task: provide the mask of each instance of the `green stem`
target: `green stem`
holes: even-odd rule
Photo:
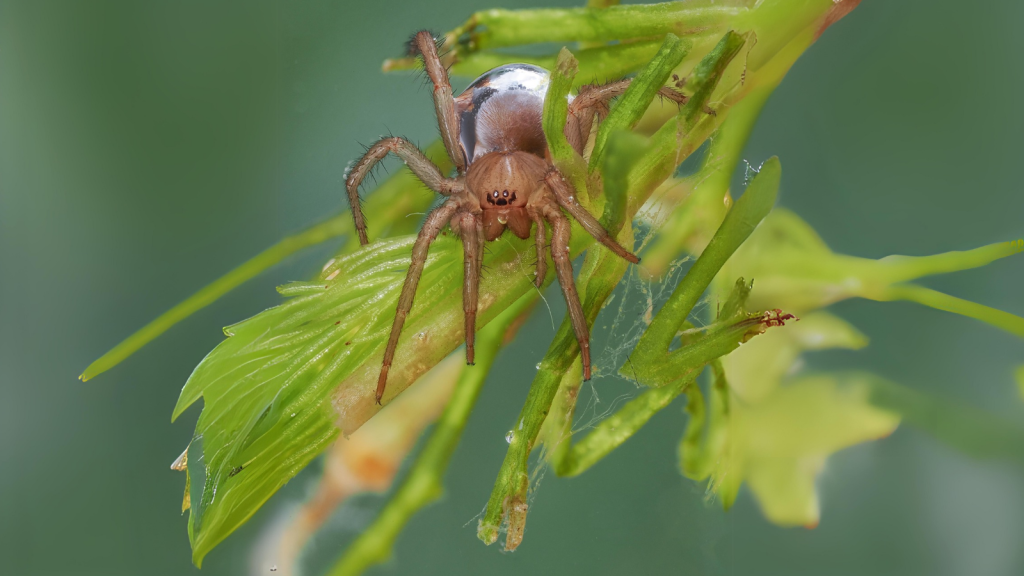
[[[745,37],[730,30],[719,42],[697,65],[688,80],[687,87],[694,91],[689,101],[680,109],[675,120],[667,122],[651,137],[654,152],[635,168],[637,185],[640,189],[651,191],[667,179],[681,162],[697,149],[719,124],[728,110],[728,105],[714,114],[707,114],[708,103],[726,69],[745,42]],[[743,99],[737,94],[737,101]]]
[[[79,378],[86,381],[110,369],[187,317],[212,303],[228,292],[299,251],[350,232],[352,228],[351,217],[347,212],[317,224],[297,234],[285,238],[200,290],[161,315],[133,334],[88,366]]]
[[[497,9],[475,13],[463,26],[454,30],[450,36],[457,44],[460,57],[477,50],[483,50],[527,44],[551,42],[602,42],[661,36],[671,33],[681,36],[718,35],[730,19],[747,9],[728,6],[699,5],[692,2],[670,2],[650,5],[623,5],[600,8],[541,9],[516,11]]]
[[[620,4],[620,0],[587,0],[586,7],[593,9],[604,9],[612,6],[616,6]],[[604,43],[598,42],[580,42],[580,48],[587,48],[601,45]]]
[[[564,131],[568,114],[568,97],[578,70],[578,62],[570,51],[563,47],[558,55],[556,64],[551,71],[549,87],[545,97],[542,119],[542,125],[553,163],[571,183],[576,190],[586,190],[586,169],[582,160],[569,143]],[[587,194],[578,194],[580,203],[586,208],[590,208]]]
[[[1020,337],[1024,337],[1024,319],[1013,314],[949,295],[927,288],[912,284],[900,284],[886,288],[880,295],[871,298],[880,301],[904,300],[921,304],[933,308],[976,319],[994,326]]]
[[[411,518],[422,508],[441,497],[445,472],[481,390],[509,328],[523,312],[528,312],[537,297],[535,292],[521,298],[478,333],[476,344],[476,366],[463,369],[446,408],[435,426],[428,441],[403,482],[373,523],[363,531],[329,572],[329,576],[356,576],[375,564],[383,563],[389,558],[398,535]]]
[[[595,141],[589,164],[590,171],[596,170],[603,161],[609,137],[613,132],[632,129],[648,109],[658,92],[665,84],[672,72],[689,52],[690,43],[681,40],[673,34],[668,34],[658,52],[650,62],[636,77],[600,126]]]
[[[567,317],[562,323],[542,362],[528,393],[526,401],[512,429],[509,448],[498,475],[484,515],[478,526],[478,537],[487,544],[495,543],[505,514],[509,512],[510,536],[506,541],[506,549],[514,549],[519,543],[511,536],[517,532],[513,527],[522,525],[525,520],[525,503],[528,484],[528,458],[549,411],[560,382],[580,353],[571,324]],[[608,250],[589,251],[577,283],[581,292],[586,291],[583,307],[587,325],[592,325],[598,313],[625,271],[626,264]]]
[[[686,179],[692,184],[692,192],[671,214],[659,228],[657,239],[644,253],[645,266],[656,276],[660,276],[677,257],[686,249],[688,240],[700,231],[717,229],[728,209],[726,198],[729,193],[731,180],[753,128],[766,101],[779,83],[775,82],[764,87],[756,89],[733,107],[728,117],[715,134],[698,173]],[[696,253],[704,249],[703,244],[690,249]]]
[[[86,381],[112,368],[181,321],[217,300],[232,290],[294,254],[306,248],[314,246],[336,237],[348,235],[351,239],[338,253],[351,253],[359,247],[358,239],[351,234],[353,227],[350,213],[345,212],[282,240],[201,289],[133,334],[88,366],[79,378]],[[404,167],[378,187],[365,203],[364,212],[372,226],[368,232],[371,239],[406,235],[414,232],[418,224],[418,218],[408,218],[409,214],[424,211],[433,200],[430,196],[416,193],[423,185]],[[445,172],[451,171],[452,165],[439,141],[426,148],[425,154]]]
[[[564,375],[550,409],[549,414],[545,420],[541,433],[545,447],[545,453],[544,457],[554,468],[557,474],[561,474],[559,470],[560,463],[564,461],[569,457],[572,447],[572,427],[579,390],[582,384],[581,363],[578,357],[570,370]]]
[[[613,134],[609,142],[609,153],[603,163],[605,202],[601,223],[608,230],[622,229],[628,204],[628,176],[631,166],[647,149],[647,139],[627,131],[620,131]],[[542,431],[548,452],[547,459],[556,466],[567,458],[571,445],[571,430],[578,392],[581,384],[580,362],[578,358],[564,376],[545,422]],[[620,233],[618,240],[627,245],[631,239],[631,230],[627,228]],[[581,275],[582,280],[589,277],[589,272]]]
[[[736,349],[740,344],[761,333],[774,324],[763,314],[746,315],[741,314],[738,320],[723,322],[723,326],[709,328],[704,334],[689,340],[679,350],[665,355],[663,360],[655,366],[640,366],[647,379],[644,383],[651,383],[651,374],[655,374],[660,387],[645,391],[600,423],[582,440],[568,449],[564,447],[571,442],[570,427],[562,423],[562,437],[557,439],[560,449],[552,452],[550,459],[558,475],[575,476],[587,470],[631,437],[652,417],[667,406],[684,391],[693,389],[698,396],[700,391],[692,384],[704,367]],[[743,299],[748,292],[747,286],[741,281],[736,284],[731,300]],[[570,388],[566,396],[574,402],[575,397]],[[721,373],[718,365],[715,372]]]
[[[768,213],[774,204],[781,175],[781,167],[777,158],[773,157],[764,163],[760,173],[753,180],[735,206],[728,214],[709,244],[674,291],[639,341],[633,353],[633,361],[653,370],[664,361],[664,356],[680,327],[723,265]]]
[[[923,257],[891,256],[878,260],[875,264],[889,283],[902,282],[932,275],[944,274],[984,266],[1002,258],[1019,253],[1024,249],[1024,239],[993,244],[966,251],[954,251]]]
[[[582,48],[574,52],[579,64],[580,72],[573,84],[574,86],[624,77],[635,72],[647,63],[657,52],[661,44],[661,39],[648,40],[644,39],[626,43]],[[451,75],[469,78],[474,78],[492,69],[505,64],[516,63],[532,64],[552,71],[557,64],[557,54],[517,53],[484,51],[473,53],[456,61],[450,69]],[[381,68],[386,72],[418,69],[422,64],[415,58],[404,57],[385,60]]]
[[[612,415],[604,419],[581,440],[568,450],[564,457],[554,462],[555,472],[561,476],[575,476],[585,471],[602,459],[632,436],[658,412],[669,405],[687,386],[692,380],[681,380],[676,384],[646,391],[630,401]],[[571,438],[565,437],[561,442],[568,443]]]
[[[570,322],[567,317],[562,323],[541,363],[509,438],[509,447],[484,514],[478,526],[478,537],[487,544],[495,543],[503,520],[508,514],[509,528],[505,549],[511,550],[518,546],[525,521],[528,483],[528,459],[550,410],[560,383],[579,356],[579,348]],[[598,313],[626,271],[626,262],[607,250],[588,250],[576,283],[583,300],[584,315],[588,326],[592,326]],[[618,233],[619,240],[632,237],[632,228],[622,225],[630,220],[626,202],[619,200],[606,203],[602,221],[609,225],[609,232]],[[612,187],[609,194],[614,198],[622,195],[629,169],[628,165],[616,164],[605,172]],[[614,146],[620,146],[618,139],[613,139]]]
[[[898,413],[907,423],[920,429],[959,451],[976,458],[999,458],[1024,463],[1024,428],[1019,421],[1010,421],[965,404],[962,400],[954,400],[921,392],[871,374],[851,373],[846,377],[865,380],[871,389],[870,401],[875,406]]]
[[[578,350],[570,323],[566,318],[561,325],[540,366],[528,393],[527,399],[508,438],[509,447],[484,514],[478,526],[478,537],[487,545],[495,542],[507,509],[511,509],[518,503],[524,503],[528,484],[527,460],[547,413],[562,376],[572,364],[578,354]]]

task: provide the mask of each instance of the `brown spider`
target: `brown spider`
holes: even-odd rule
[[[463,299],[467,364],[473,364],[476,320],[483,242],[496,240],[508,227],[517,237],[527,239],[535,223],[537,259],[535,285],[541,286],[546,276],[545,221],[552,226],[551,254],[581,354],[584,380],[591,377],[589,331],[574,282],[569,252],[570,224],[561,208],[574,217],[595,239],[629,262],[637,263],[640,259],[617,243],[593,216],[575,201],[573,189],[550,161],[541,119],[549,75],[544,69],[524,64],[512,64],[493,69],[474,81],[460,96],[454,98],[447,73],[438,56],[434,37],[426,31],[417,33],[410,43],[411,50],[422,55],[424,67],[433,85],[433,98],[443,143],[458,173],[450,179],[415,146],[402,137],[387,137],[373,144],[347,174],[346,186],[360,243],[367,245],[366,227],[359,203],[358,188],[373,166],[389,153],[395,153],[426,186],[448,198],[444,203],[429,213],[413,247],[411,263],[399,299],[376,390],[376,402],[380,403],[403,324],[410,309],[431,243],[447,223],[464,241],[464,282]],[[570,104],[565,136],[581,156],[595,118],[607,115],[607,101],[625,92],[629,79],[600,86],[585,87]],[[682,104],[687,98],[664,87],[660,94]]]

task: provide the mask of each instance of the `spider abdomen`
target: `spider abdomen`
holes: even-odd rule
[[[476,79],[462,94],[455,98],[455,105],[460,124],[460,141],[468,163],[472,163],[487,153],[498,151],[522,151],[543,157],[547,148],[542,126],[543,104],[549,82],[549,73],[542,68],[525,64],[510,64],[493,69]]]

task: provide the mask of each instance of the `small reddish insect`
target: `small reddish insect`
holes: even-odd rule
[[[373,144],[347,175],[346,186],[360,243],[367,245],[366,225],[359,205],[358,188],[373,166],[389,153],[395,153],[425,185],[448,199],[429,213],[413,247],[412,259],[400,296],[376,391],[376,402],[380,403],[405,318],[410,310],[430,244],[448,223],[464,242],[464,276],[463,299],[467,364],[473,364],[477,307],[483,243],[497,239],[508,228],[518,237],[528,239],[534,226],[537,257],[535,284],[539,287],[546,277],[546,223],[552,227],[551,255],[581,354],[584,380],[591,377],[589,331],[575,285],[569,252],[570,224],[562,210],[570,213],[595,239],[629,262],[638,263],[638,257],[617,243],[593,216],[575,201],[573,189],[550,160],[542,124],[542,111],[549,78],[548,71],[528,64],[512,64],[493,69],[474,81],[462,94],[454,98],[447,73],[438,56],[435,39],[426,31],[416,34],[410,43],[411,50],[422,55],[424,67],[433,85],[433,97],[442,140],[458,174],[447,178],[417,147],[402,137],[387,137]],[[564,135],[581,156],[594,121],[608,114],[607,101],[625,92],[629,79],[600,86],[585,87],[571,103]],[[682,103],[687,98],[665,87],[660,94]]]

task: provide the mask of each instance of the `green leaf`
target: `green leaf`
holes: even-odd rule
[[[624,225],[629,206],[629,176],[630,170],[648,150],[649,144],[648,139],[632,132],[624,130],[611,134],[608,145],[609,153],[606,157],[602,167],[602,172],[604,187],[604,205],[600,221],[607,230],[620,230]],[[626,238],[628,246],[632,238]]]
[[[692,96],[685,106],[679,112],[683,130],[687,132],[696,124],[699,116],[703,115],[712,95],[723,77],[726,68],[732,61],[746,42],[745,36],[733,31],[728,31],[719,42],[701,61],[694,69],[687,81],[687,87],[693,91]]]
[[[643,374],[641,380],[655,386],[664,384],[664,378],[673,379],[673,367],[663,359],[673,339],[690,312],[726,262],[751,234],[755,228],[770,211],[775,201],[781,176],[781,166],[777,158],[773,157],[766,162],[760,174],[752,181],[732,211],[728,214],[714,237],[669,298],[639,341],[633,353],[633,361],[642,365],[647,373]]]
[[[680,463],[685,476],[699,481],[711,477],[711,489],[728,509],[741,483],[747,482],[769,521],[785,526],[815,526],[820,518],[820,507],[814,485],[817,475],[824,469],[829,455],[845,447],[888,435],[901,419],[968,456],[1024,462],[1024,426],[984,412],[963,403],[920,392],[867,373],[814,374],[790,380],[751,400],[727,392],[734,384],[726,380],[724,372],[717,368],[707,405],[699,388],[690,388],[687,412],[692,416],[680,445]],[[756,363],[758,357],[746,357],[743,362]],[[773,331],[775,335],[786,333],[784,329]]]
[[[482,50],[544,42],[600,42],[657,36],[689,30],[691,36],[719,36],[722,28],[741,10],[707,1],[695,2],[671,2],[648,5],[628,5],[608,7],[602,9],[584,8],[517,10],[489,10],[474,14],[464,27],[456,29],[448,36],[456,39],[460,55],[470,50]],[[470,37],[461,41],[456,34]]]
[[[671,33],[666,35],[664,42],[655,56],[637,76],[601,125],[597,133],[589,164],[591,172],[602,164],[610,135],[615,132],[632,129],[647,110],[660,89],[664,86],[672,72],[687,54],[690,45]]]
[[[837,451],[861,442],[886,436],[896,429],[900,419],[894,412],[878,408],[870,402],[872,388],[867,380],[853,376],[816,375],[801,378],[780,388],[759,403],[734,402],[730,427],[729,466],[715,470],[716,477],[741,477],[746,480],[768,519],[777,524],[787,526],[816,526],[820,518],[820,507],[815,489],[815,479],[823,468],[827,457]]]
[[[715,470],[716,466],[728,466],[725,460],[729,455],[727,449],[729,438],[730,389],[720,360],[711,363],[712,369],[712,378],[708,390],[708,400],[705,405],[704,395],[698,385],[692,385],[686,390],[687,398],[686,412],[690,417],[678,450],[680,468],[683,475],[695,481],[705,481]],[[721,485],[715,487],[721,498]],[[731,505],[731,498],[726,506]]]
[[[542,118],[543,129],[552,161],[569,180],[575,189],[580,190],[586,187],[585,175],[581,160],[573,149],[564,133],[568,114],[568,99],[574,79],[578,71],[578,62],[566,47],[559,52],[556,64],[551,70],[550,81],[545,97]],[[588,195],[578,194],[585,207]]]
[[[224,330],[230,337],[213,350],[196,369],[182,391],[174,418],[202,395],[205,405],[196,428],[194,449],[201,448],[201,457],[188,458],[193,485],[203,486],[201,496],[192,498],[190,528],[196,565],[208,551],[254,513],[259,506],[312,459],[343,429],[353,430],[375,412],[372,389],[408,261],[412,237],[379,242],[351,255],[341,257],[326,267],[319,281],[288,286],[283,291],[300,294],[283,304]],[[461,343],[461,244],[448,236],[434,242],[401,342],[386,397],[391,398]],[[488,261],[495,271],[481,286],[481,323],[487,322],[533,286],[527,272],[529,264],[518,258],[515,244],[502,244]]]
[[[739,249],[727,265],[725,279],[740,276],[756,279],[749,305],[754,308],[781,308],[797,313],[816,309],[854,296],[881,301],[910,300],[931,307],[975,318],[1020,336],[1024,336],[1024,318],[927,289],[908,282],[917,278],[975,268],[1021,252],[1022,242],[1016,241],[999,243],[967,251],[946,253],[924,257],[892,256],[874,260],[833,253],[811,227],[790,211],[779,208],[768,217],[749,242]]]

